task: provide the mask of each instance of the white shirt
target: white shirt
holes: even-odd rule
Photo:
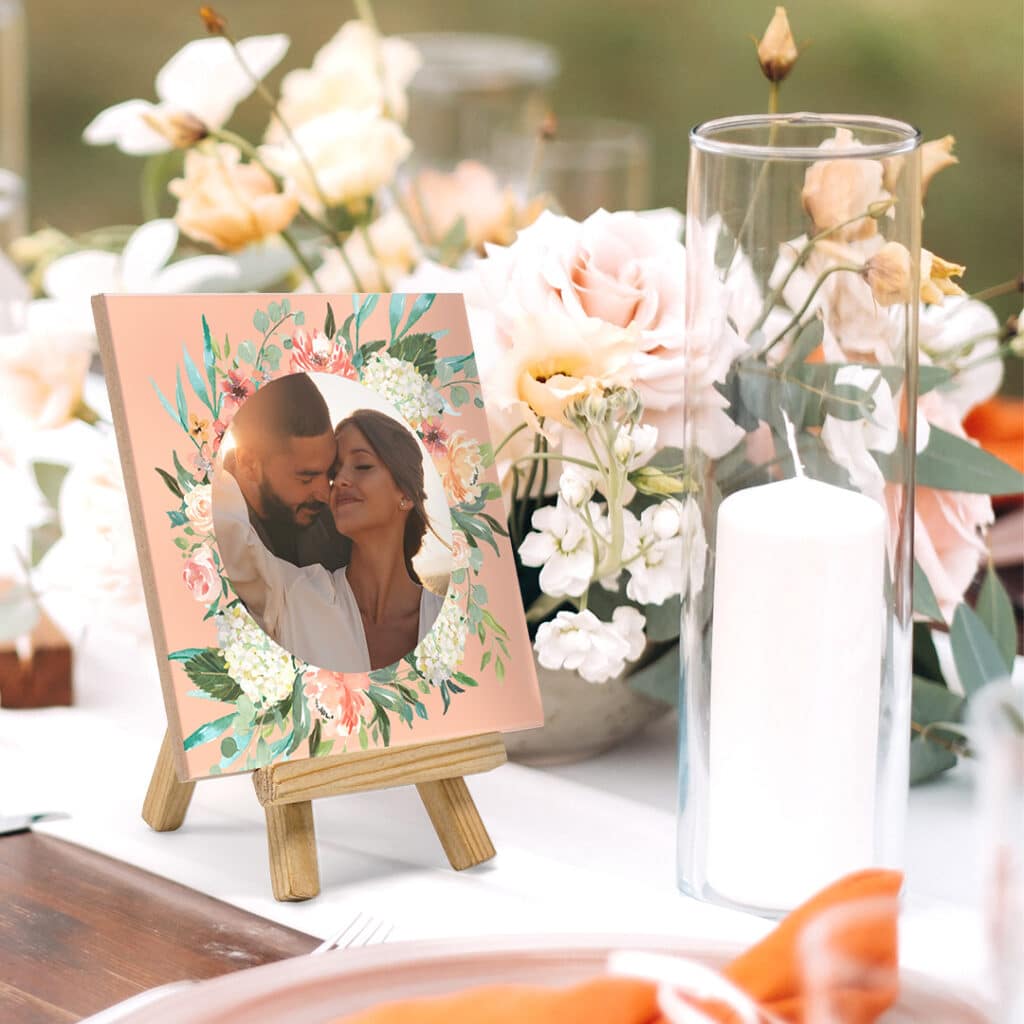
[[[319,564],[299,567],[272,554],[263,544],[249,521],[248,510],[237,482],[229,472],[218,467],[213,480],[213,513],[215,534],[223,568],[233,588],[265,632],[289,652],[312,665],[333,671],[356,673],[370,672],[371,664],[361,614],[343,567],[332,573]],[[431,630],[444,600],[422,587],[420,601],[417,643]]]

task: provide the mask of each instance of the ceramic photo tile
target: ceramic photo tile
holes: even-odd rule
[[[461,295],[254,295],[96,296],[94,306],[179,775],[189,779],[250,770],[283,761],[539,726],[542,710],[469,329]]]

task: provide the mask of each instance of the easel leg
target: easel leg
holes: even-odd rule
[[[169,734],[165,733],[143,806],[142,817],[155,831],[170,831],[178,829],[183,822],[195,787],[195,782],[181,782],[176,775]]]
[[[495,850],[463,778],[457,777],[417,784],[417,789],[452,868],[461,871],[495,857]]]
[[[278,805],[270,804],[264,805],[266,821],[271,880],[275,899],[282,901],[301,901],[315,897],[320,891],[318,863],[312,806],[309,801]]]

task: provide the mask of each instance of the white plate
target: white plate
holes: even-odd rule
[[[334,951],[325,955],[299,957],[234,973],[192,985],[117,1018],[127,1024],[269,1024],[323,1024],[388,1001],[451,993],[485,984],[521,984],[563,987],[603,974],[608,953],[624,949],[679,954],[717,967],[725,964],[742,950],[733,945],[647,936],[602,935],[598,936],[523,936],[394,943]],[[919,1021],[931,1024],[986,1024],[988,1019],[977,1003],[916,972],[903,971],[901,998],[892,1021]]]

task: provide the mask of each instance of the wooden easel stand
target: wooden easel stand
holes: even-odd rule
[[[258,800],[265,810],[271,879],[276,900],[297,901],[314,898],[320,890],[312,801],[322,797],[415,784],[451,866],[459,871],[491,859],[496,853],[464,780],[463,776],[490,770],[506,762],[505,746],[499,732],[450,740],[281,763],[253,772],[253,783]],[[165,734],[143,807],[142,818],[157,831],[175,831],[183,823],[196,782],[180,782],[176,774],[170,736]]]

